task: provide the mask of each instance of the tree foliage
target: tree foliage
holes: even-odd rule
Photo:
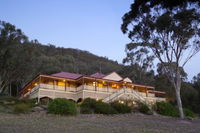
[[[196,54],[200,51],[200,9],[200,2],[197,0],[180,0],[176,1],[170,0],[158,0],[154,1],[148,0],[135,0],[131,6],[131,10],[123,16],[123,23],[121,27],[123,33],[128,35],[128,36],[131,41],[126,47],[128,63],[129,62],[132,64],[139,61],[146,66],[150,64],[155,57],[160,63],[169,80],[175,89],[176,93],[177,102],[179,107],[180,115],[182,118],[184,117],[183,112],[182,105],[180,97],[181,79],[182,79],[181,70],[190,59]]]
[[[129,77],[133,82],[134,83],[148,85],[152,85],[153,87],[155,82],[154,75],[155,77],[154,72],[153,70],[147,71],[143,68],[137,64],[133,64],[135,65],[127,65],[122,67],[121,71],[119,71],[119,74],[123,76],[124,77]]]
[[[62,71],[77,73],[86,74],[92,74],[100,71],[100,65],[101,67],[101,73],[108,73],[112,71],[120,71],[122,66],[115,61],[110,60],[106,58],[97,56],[91,53],[77,49],[57,47],[51,44],[45,45],[40,44],[37,40],[33,40],[29,41],[27,36],[19,29],[18,29],[13,25],[4,21],[0,21],[0,94],[8,91],[11,86],[12,92],[16,92],[32,79],[39,74],[50,74]]]

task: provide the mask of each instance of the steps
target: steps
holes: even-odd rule
[[[144,97],[140,95],[137,91],[129,89],[123,89],[119,90],[116,92],[112,94],[104,99],[103,98],[103,102],[104,102],[108,103],[116,100],[120,97],[125,94],[129,94],[130,95],[131,94],[134,98],[140,102],[145,103],[146,103],[146,101]]]
[[[122,95],[125,94],[125,89],[121,89],[116,92],[112,94],[104,99],[103,98],[103,102],[107,102],[107,103],[115,100]]]
[[[144,97],[140,95],[137,91],[133,90],[132,89],[132,93],[129,94],[131,94],[135,97],[133,98],[136,98],[139,102],[146,103],[146,101]]]

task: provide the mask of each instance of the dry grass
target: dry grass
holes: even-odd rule
[[[152,116],[137,114],[113,115],[108,116],[102,115],[89,115],[67,116],[60,116],[41,114],[33,114],[20,115],[4,114],[0,114],[0,133],[200,133],[200,120],[181,120],[177,118],[164,117],[158,116]]]

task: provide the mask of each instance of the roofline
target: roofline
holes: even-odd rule
[[[162,91],[150,90],[148,90],[148,92],[153,93],[162,94],[166,94],[166,92]]]
[[[115,73],[122,79],[124,78],[120,76],[117,72],[113,71],[114,72],[109,73],[102,77],[103,78],[113,73]]]
[[[76,80],[68,78],[64,78],[50,75],[41,74],[36,76],[34,77],[36,78],[34,78],[30,81],[21,89],[19,93],[20,93],[31,83],[36,79],[40,77],[47,77],[61,79],[67,79],[72,81],[76,81],[77,79]],[[81,75],[80,79],[82,77]]]
[[[25,88],[32,82],[39,77],[45,77],[54,78],[61,79],[65,79],[73,81],[77,81],[81,79],[82,78],[88,78],[98,80],[103,80],[113,82],[119,83],[123,82],[123,79],[119,74],[114,71],[115,72],[112,72],[106,75],[101,78],[97,78],[89,76],[83,75],[76,79],[68,78],[61,77],[55,76],[50,75],[42,74],[35,76],[35,78],[34,78],[30,81],[21,89],[19,93],[22,93],[20,92],[24,91]],[[118,75],[122,78],[122,80],[118,81],[106,79],[103,79],[104,77],[109,75],[113,73],[116,73]],[[140,85],[140,84],[128,83],[134,86],[143,87],[151,88],[153,89],[156,88],[152,86]]]
[[[24,91],[25,88],[36,79],[41,76],[39,75],[36,76],[30,81],[21,89],[19,93],[23,93],[21,92]]]
[[[81,77],[85,75],[83,75],[78,73],[78,74],[77,73],[65,72],[62,71],[60,72],[59,73],[67,73],[74,74],[79,75],[81,76],[75,79],[75,80]],[[52,74],[50,75],[42,74],[42,75],[55,77],[64,78],[66,77],[62,77],[56,76]],[[68,78],[66,79],[70,79],[74,80],[73,78]],[[59,74],[57,73],[55,73],[55,74]]]
[[[80,78],[83,76],[79,76],[81,77],[75,79],[71,78],[68,78],[56,76],[48,75],[42,74],[39,76],[50,77],[62,79],[68,79],[74,81],[75,81]]]
[[[88,78],[98,80],[102,80],[114,82],[120,83],[120,81],[110,80],[109,79],[97,78],[88,76],[84,76],[81,78]]]

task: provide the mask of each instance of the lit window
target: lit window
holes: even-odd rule
[[[65,83],[63,82],[58,82],[58,86],[65,86]]]
[[[103,87],[103,84],[99,83],[98,85],[99,87]]]
[[[117,88],[117,84],[112,84],[112,88]]]

